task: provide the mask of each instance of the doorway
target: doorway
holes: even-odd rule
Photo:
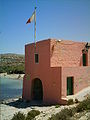
[[[32,100],[34,100],[39,101],[40,99],[40,101],[43,100],[43,88],[41,80],[37,78],[36,77],[33,81],[32,88]]]
[[[73,95],[73,77],[67,77],[67,95]]]

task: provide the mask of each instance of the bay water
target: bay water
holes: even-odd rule
[[[14,98],[22,96],[22,88],[23,80],[12,79],[8,78],[0,77],[0,101],[3,100]]]

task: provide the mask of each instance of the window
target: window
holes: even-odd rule
[[[39,63],[39,57],[37,53],[35,53],[35,63]]]
[[[67,77],[67,95],[73,95],[73,79],[75,78],[71,77]]]
[[[83,66],[87,66],[87,54],[85,53],[83,53]]]

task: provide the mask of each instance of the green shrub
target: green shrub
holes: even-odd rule
[[[90,110],[90,98],[86,98],[88,99],[84,100],[77,105],[76,110],[78,112],[80,112],[86,110]]]
[[[67,115],[68,116],[73,116],[73,114],[72,109],[70,109],[66,108],[61,111],[61,112]]]
[[[69,105],[70,105],[74,104],[73,99],[69,99],[67,103]]]
[[[6,72],[5,69],[4,70],[2,66],[0,66],[0,73],[5,73]]]
[[[87,106],[87,110],[90,110],[90,102]]]
[[[75,102],[75,103],[79,103],[78,99],[76,97]]]
[[[60,106],[61,105],[56,105],[55,108],[59,108]]]
[[[40,111],[36,110],[32,110],[29,112],[28,113],[26,117],[26,120],[32,120],[34,118],[36,118],[34,117],[40,114]]]
[[[86,110],[90,110],[90,97],[89,97],[85,100],[84,100],[77,105],[77,106],[70,109],[66,108],[62,110],[60,110],[62,111],[56,114],[57,115],[53,115],[47,120],[70,120],[71,117],[75,115],[74,114],[77,112],[80,112]],[[69,104],[73,103],[71,101],[73,100],[68,101],[71,103]],[[76,101],[77,101],[77,100],[76,99]]]
[[[10,120],[25,120],[25,115],[23,113],[17,112],[19,113],[14,114],[13,118]]]
[[[19,64],[21,65],[14,65],[10,66],[6,65],[0,67],[0,73],[7,72],[7,74],[14,74],[12,73],[19,74],[24,74],[25,73],[25,69],[24,64]]]
[[[57,115],[52,115],[52,117],[47,120],[69,120],[69,118],[73,116],[73,114],[72,109],[64,108],[66,109],[60,110],[62,111],[56,114]]]
[[[72,114],[73,116],[76,112],[76,107],[72,107],[74,108],[71,108],[72,112]]]

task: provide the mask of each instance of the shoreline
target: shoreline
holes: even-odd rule
[[[35,119],[36,120],[48,120],[50,116],[51,117],[53,115],[58,114],[56,113],[62,112],[60,111],[67,108],[69,109],[74,108],[79,104],[77,103],[78,104],[66,105],[61,105],[57,107],[55,106],[57,105],[52,105],[44,106],[46,105],[41,106],[37,105],[30,105],[30,102],[28,102],[24,101],[21,97],[17,97],[19,98],[9,99],[4,103],[1,103],[1,107],[0,105],[1,111],[0,118],[3,120],[11,120],[13,118],[14,114],[18,113],[19,112],[23,113],[25,116],[27,115],[29,111],[34,110],[38,110],[40,111],[40,115],[36,116]],[[74,116],[71,117],[76,119],[75,120],[77,119],[75,118],[78,118],[77,120],[88,120],[88,116],[90,115],[90,111],[87,112],[86,110],[85,114],[80,114],[80,113],[78,114],[76,113],[76,117]],[[77,116],[77,115],[81,116],[79,118]]]
[[[12,102],[13,102],[20,99],[21,98],[23,97],[20,96],[16,96],[18,97],[13,98],[15,97],[11,98],[5,99],[0,100],[0,104],[6,104]]]
[[[40,115],[36,116],[36,120],[43,120],[41,119],[45,120],[48,120],[49,116],[50,118],[52,114],[55,114],[59,112],[63,109],[65,108],[69,108],[70,106],[66,106],[68,105],[64,106],[62,105],[58,108],[57,109],[55,105],[46,106],[42,105],[44,106],[34,105],[35,106],[31,105],[29,104],[31,103],[22,100],[22,98],[17,98],[15,99],[11,99],[6,101],[6,103],[1,103],[1,116],[0,116],[2,120],[7,120],[5,119],[10,120],[11,120],[14,114],[18,113],[19,112],[20,112],[26,115],[28,112],[34,109],[35,110],[39,110],[40,111]],[[76,105],[72,105],[71,107],[74,106]]]
[[[10,74],[4,73],[0,73],[0,77],[5,78],[15,79],[18,80],[16,79],[20,80],[23,80],[23,78],[25,74]]]

